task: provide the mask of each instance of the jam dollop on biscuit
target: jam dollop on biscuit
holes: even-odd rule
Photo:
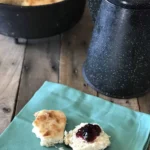
[[[76,134],[77,137],[81,137],[83,139],[88,142],[93,142],[96,138],[96,137],[100,135],[101,131],[101,128],[97,125],[93,124],[95,125],[92,124],[88,124],[80,128]]]

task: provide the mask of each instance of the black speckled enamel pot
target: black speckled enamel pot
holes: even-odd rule
[[[57,34],[59,34],[73,27],[81,18],[85,8],[86,0],[64,0],[64,1],[57,3],[39,6],[17,6],[4,4],[0,4],[0,34],[16,38],[35,39],[48,37],[53,36]]]
[[[126,0],[102,0],[100,7],[95,25],[91,42],[89,47],[88,54],[87,58],[84,64],[83,71],[83,75],[88,84],[99,92],[103,94],[111,97],[122,98],[127,98],[136,97],[148,91],[150,87],[150,5],[149,1],[133,0],[132,1]]]

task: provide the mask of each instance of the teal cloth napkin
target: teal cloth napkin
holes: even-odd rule
[[[146,150],[149,144],[150,130],[150,116],[146,114],[137,112],[131,110],[115,104],[108,102],[97,97],[92,96],[79,91],[64,85],[49,82],[45,82],[43,86],[38,90],[28,103],[14,119],[7,129],[1,134],[0,139],[0,150],[54,150],[60,147],[64,147],[65,150],[69,150],[72,149],[67,147],[63,144],[57,145],[56,147],[46,148],[40,146],[40,141],[31,131],[33,127],[31,123],[33,122],[34,118],[33,114],[37,111],[44,109],[48,109],[61,110],[66,114],[67,118],[67,124],[66,129],[67,131],[74,128],[74,127],[82,122],[97,123],[101,125],[104,129],[111,137],[111,146],[106,150]]]

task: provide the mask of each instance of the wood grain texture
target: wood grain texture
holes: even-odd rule
[[[87,50],[91,36],[91,35],[93,28],[91,18],[87,9],[86,9],[83,17],[79,23],[72,29],[64,34],[62,38],[62,42],[60,62],[60,73],[59,82],[67,85],[90,94],[96,95],[96,92],[89,87],[85,82],[82,76],[82,66],[86,56],[87,52]]]
[[[22,66],[24,56],[24,52],[25,46],[17,45],[15,44],[13,39],[0,35],[0,133],[7,127],[11,120],[13,114],[15,102],[19,83]]]
[[[150,93],[147,93],[147,94],[143,96],[138,98],[140,110],[142,112],[150,114]]]
[[[19,91],[16,108],[16,114],[18,113],[29,100],[33,95],[46,80],[57,82],[58,82],[59,70],[59,66],[60,46],[60,36],[57,36],[50,38],[48,41],[40,42],[36,44],[28,44],[26,49],[24,62],[22,75],[21,76],[21,81]]]

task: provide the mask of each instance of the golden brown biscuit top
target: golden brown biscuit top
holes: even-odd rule
[[[63,134],[66,124],[66,117],[64,113],[60,111],[52,110],[43,110],[38,112],[34,114],[35,118],[35,121],[34,119],[33,125],[39,129],[40,134],[44,137],[52,138],[54,137],[58,137]]]

